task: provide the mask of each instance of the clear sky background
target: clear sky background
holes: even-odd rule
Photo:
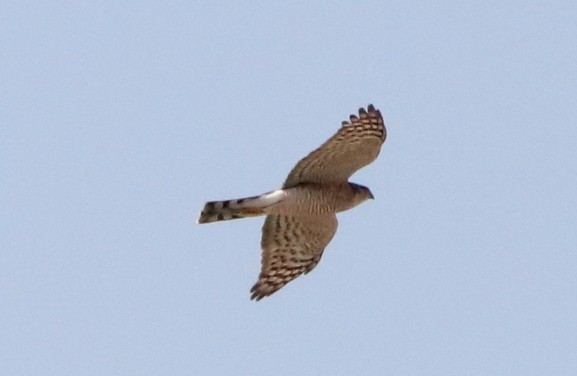
[[[212,2],[176,1],[162,2],[3,2],[0,9],[0,375],[577,375],[577,3],[573,1],[488,1]],[[293,165],[337,130],[342,120],[371,102],[384,114],[389,134],[378,160],[351,179],[370,188],[377,198],[339,216],[340,228],[316,270],[256,304],[248,298],[259,271],[261,218],[198,226],[195,221],[204,201],[259,194],[279,187]]]

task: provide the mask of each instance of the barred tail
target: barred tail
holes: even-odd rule
[[[202,210],[199,218],[197,222],[199,224],[249,217],[258,216],[266,214],[264,209],[269,206],[280,201],[284,196],[283,190],[279,190],[263,194],[263,195],[223,201],[215,201],[207,202]]]

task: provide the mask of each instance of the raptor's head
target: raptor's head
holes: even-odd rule
[[[369,199],[374,199],[374,197],[372,193],[368,187],[353,183],[349,183],[350,185],[353,189],[355,193],[355,198],[359,201],[357,202],[362,202]]]

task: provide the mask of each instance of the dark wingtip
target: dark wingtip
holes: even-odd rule
[[[258,282],[251,288],[250,293],[251,293],[250,300],[255,300],[253,301],[257,302],[266,296],[259,291],[259,288],[260,286]]]
[[[380,113],[379,110],[375,109],[374,105],[373,104],[369,104],[366,109],[363,107],[359,108],[358,112],[359,114],[359,116],[365,115],[369,113]],[[354,115],[352,115],[351,116],[351,120],[353,120],[353,116],[356,118],[358,117]]]
[[[368,117],[375,117],[375,116],[382,119],[382,114],[381,116],[380,110],[376,109],[373,104],[368,104],[367,108],[361,107],[358,110],[358,115],[356,114],[351,114],[349,117],[350,121],[343,121],[341,122],[341,126],[347,126],[352,123],[359,121],[359,118],[364,119]]]

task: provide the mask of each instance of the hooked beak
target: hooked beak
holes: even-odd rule
[[[373,196],[372,192],[369,191],[369,199],[373,199],[374,201],[374,194]]]

